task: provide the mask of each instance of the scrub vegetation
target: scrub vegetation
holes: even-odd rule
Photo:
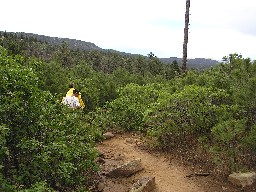
[[[98,168],[96,161],[98,154],[94,147],[96,142],[102,140],[102,132],[112,129],[118,129],[124,131],[139,131],[145,137],[145,145],[155,150],[162,150],[187,155],[210,164],[215,174],[224,176],[234,171],[255,170],[256,132],[256,62],[235,53],[224,57],[223,62],[205,71],[189,70],[182,74],[177,63],[165,64],[152,54],[147,57],[121,54],[113,51],[93,50],[72,50],[65,42],[60,45],[52,45],[32,38],[18,37],[12,34],[2,33],[0,37],[0,181],[0,191],[20,191],[24,192],[41,191],[89,191]],[[71,112],[61,105],[61,100],[68,89],[67,85],[69,81],[74,81],[76,86],[81,92],[86,105],[86,109]]]

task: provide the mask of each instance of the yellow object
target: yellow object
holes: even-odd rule
[[[73,92],[73,90],[76,90],[74,88],[70,88],[68,92],[66,94],[66,98],[68,96],[72,96]]]
[[[79,102],[80,104],[82,109],[86,108],[85,107],[85,105],[81,97],[81,93],[79,93],[78,100],[79,98]],[[66,95],[67,96],[65,97],[70,96],[73,94],[73,90],[76,90],[74,88],[70,88]]]

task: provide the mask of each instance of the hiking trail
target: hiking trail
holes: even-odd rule
[[[221,182],[214,179],[209,175],[204,176],[204,175],[199,176],[194,174],[189,167],[183,166],[174,159],[172,159],[162,153],[150,152],[141,148],[141,140],[139,135],[133,134],[121,134],[119,135],[115,135],[113,138],[105,140],[96,146],[97,150],[101,153],[101,158],[98,160],[101,164],[101,173],[100,171],[101,178],[98,187],[98,191],[103,192],[129,192],[134,184],[140,179],[144,177],[153,177],[155,181],[155,189],[150,189],[150,191],[161,192],[222,192],[220,191],[230,192],[241,191],[227,182]],[[106,176],[106,173],[118,166],[134,159],[140,159],[143,169],[128,177],[121,177],[114,178]],[[148,190],[143,191],[147,192]]]

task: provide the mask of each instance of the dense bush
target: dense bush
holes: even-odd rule
[[[256,64],[247,59],[233,57],[232,63],[223,63],[216,67],[203,72],[189,71],[181,76],[173,79],[168,82],[165,81],[161,84],[149,84],[142,86],[135,84],[131,84],[121,89],[116,99],[108,104],[102,115],[109,116],[109,118],[101,118],[106,120],[101,126],[108,125],[106,126],[119,127],[128,130],[142,130],[147,132],[148,141],[155,147],[169,150],[183,148],[189,149],[204,148],[203,152],[208,153],[208,157],[216,166],[216,171],[226,173],[247,168],[253,168],[256,156],[254,149],[256,145],[255,134],[256,106],[255,97],[255,86]]]
[[[144,114],[148,109],[150,104],[156,101],[158,97],[158,90],[161,85],[159,84],[154,84],[142,86],[135,84],[130,84],[120,89],[118,98],[111,102],[107,106],[108,110],[110,110],[112,124],[113,126],[128,130],[142,130],[144,122]]]
[[[216,90],[209,88],[205,87],[201,87],[194,85],[184,86],[184,88],[182,91],[178,91],[173,94],[169,94],[165,92],[163,92],[159,95],[159,99],[157,100],[157,104],[152,107],[151,112],[147,117],[146,123],[148,127],[150,135],[152,136],[152,134],[158,138],[159,145],[162,147],[171,147],[181,145],[187,145],[192,144],[191,141],[201,136],[205,135],[207,136],[211,132],[211,128],[218,120],[218,111],[222,110],[225,107],[219,104],[219,100],[224,100],[229,97],[224,90]]]
[[[67,44],[52,46],[32,40],[21,39],[4,34],[0,41],[0,45],[4,46],[9,50],[0,49],[0,93],[0,181],[5,191],[22,190],[29,186],[33,190],[50,191],[54,189],[62,190],[80,185],[84,180],[90,180],[88,174],[95,169],[94,159],[96,155],[92,147],[93,140],[100,138],[99,128],[103,130],[117,127],[126,130],[139,130],[146,134],[153,146],[166,150],[179,149],[184,147],[188,149],[204,148],[203,152],[215,163],[216,167],[226,173],[247,168],[255,168],[256,156],[255,150],[256,146],[256,63],[237,54],[231,54],[225,58],[225,62],[215,67],[205,71],[190,70],[181,75],[177,65],[164,65],[152,53],[148,57],[123,55],[110,51],[75,51],[68,48]],[[76,86],[81,92],[87,107],[82,113],[68,113],[60,104],[56,97],[60,98],[66,94],[68,81],[74,81]]]
[[[97,167],[94,161],[97,155],[93,147],[93,140],[97,131],[93,130],[85,123],[81,121],[81,115],[80,111],[71,113],[61,106],[60,101],[55,98],[47,91],[42,91],[38,86],[38,78],[31,68],[19,64],[20,57],[15,58],[7,55],[6,51],[1,48],[0,53],[0,90],[1,94],[0,101],[0,125],[1,129],[0,136],[0,168],[1,172],[0,176],[1,184],[0,189],[4,191],[11,191],[14,187],[18,190],[35,186],[46,186],[39,182],[45,182],[50,187],[54,189],[63,190],[70,188],[74,189],[81,184],[87,184],[90,180],[91,174],[95,171]]]

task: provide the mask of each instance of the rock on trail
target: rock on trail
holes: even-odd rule
[[[223,185],[204,177],[196,178],[198,177],[186,177],[192,173],[189,169],[179,165],[173,161],[167,158],[161,153],[155,154],[157,153],[152,154],[145,150],[142,150],[137,144],[141,144],[139,136],[128,134],[116,135],[104,141],[96,146],[101,155],[98,161],[101,165],[101,170],[99,174],[101,178],[98,187],[98,191],[103,192],[219,192],[223,191],[228,192],[234,192],[239,190],[231,189],[229,185]]]

